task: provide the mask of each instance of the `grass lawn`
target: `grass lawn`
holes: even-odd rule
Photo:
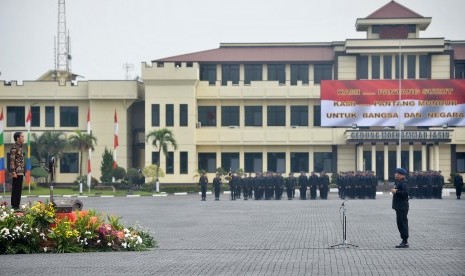
[[[81,195],[86,196],[98,196],[102,195],[121,196],[125,196],[129,194],[136,195],[143,195],[150,196],[154,194],[150,192],[140,191],[133,191],[129,192],[126,190],[117,190],[114,192],[111,190],[101,190],[91,189],[89,194],[89,191],[86,186]],[[27,187],[22,191],[22,195],[25,196],[32,195],[30,196],[47,195],[51,194],[49,188],[42,187],[38,187],[31,189],[30,194]],[[68,195],[76,196],[80,195],[79,192],[70,188],[54,188],[53,193],[55,196],[59,196]],[[3,197],[9,196],[11,195],[10,191],[3,194],[3,187],[0,187],[0,195],[5,196]]]

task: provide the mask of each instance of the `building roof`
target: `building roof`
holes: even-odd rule
[[[423,18],[423,16],[394,1],[391,1],[371,14],[366,17],[366,19],[373,19],[406,18]]]
[[[315,45],[305,44],[286,44],[262,44],[230,44],[235,46],[221,45],[220,48],[187,54],[164,58],[152,61],[155,62],[237,62],[332,62],[334,58],[333,46],[329,43],[323,44],[319,44],[315,43]]]
[[[451,45],[454,51],[454,59],[457,60],[465,60],[465,44],[453,44]]]

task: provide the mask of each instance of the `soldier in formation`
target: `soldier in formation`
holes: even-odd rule
[[[376,176],[373,171],[359,172],[355,172],[352,171],[348,172],[342,172],[338,175],[337,180],[337,184],[339,192],[339,196],[341,199],[352,198],[358,198],[363,199],[367,198],[374,199],[376,198],[376,194],[377,180]]]
[[[409,192],[410,198],[429,199],[433,198],[440,199],[442,198],[442,192],[444,185],[444,178],[441,174],[441,171],[416,171],[409,174]]]

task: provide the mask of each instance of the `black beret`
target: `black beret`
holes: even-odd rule
[[[395,172],[399,174],[406,175],[409,173],[404,169],[402,168],[396,168]]]

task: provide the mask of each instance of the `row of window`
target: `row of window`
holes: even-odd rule
[[[10,127],[25,127],[26,121],[26,108],[23,106],[7,106],[6,118],[7,126]],[[78,122],[79,114],[77,106],[59,106],[60,118],[60,127],[78,127]],[[55,127],[55,106],[44,106],[45,116],[45,127]],[[41,107],[37,106],[31,106],[31,127],[41,127]]]
[[[309,126],[309,106],[305,105],[292,105],[290,108],[290,126]],[[278,106],[267,106],[267,126],[286,126],[286,106],[282,105]],[[244,125],[258,127],[263,126],[263,106],[244,106]],[[240,106],[221,106],[221,126],[240,126]],[[202,126],[217,126],[217,106],[198,106],[198,119]],[[313,126],[321,126],[321,121],[320,116],[321,110],[321,106],[313,106]]]
[[[198,153],[198,169],[204,170],[209,173],[215,173],[219,166],[228,171],[236,172],[239,168],[239,152],[229,152],[221,153],[221,164],[217,164],[216,153],[211,152],[209,153]],[[244,155],[244,172],[261,172],[263,169],[263,153],[259,152],[246,152]],[[285,152],[267,152],[267,171],[282,172],[286,172],[286,161]],[[290,152],[290,166],[292,172],[309,171],[309,152]],[[318,172],[325,171],[332,171],[332,164],[333,154],[330,152],[316,152],[313,154],[314,162],[314,166],[313,170]],[[180,163],[179,174],[188,174],[188,152],[179,152]],[[166,165],[165,170],[166,174],[174,174],[174,152],[169,152],[166,156]],[[152,164],[157,164],[159,157],[159,152],[152,152]]]
[[[395,79],[399,79],[399,72],[403,79],[405,77],[404,70],[404,61],[407,60],[407,79],[416,79],[417,55],[401,55],[399,59],[399,55],[372,55],[370,56],[357,56],[357,79],[369,79],[369,59],[371,59],[371,79],[381,79],[381,67],[383,70],[383,79],[392,79],[393,75],[393,61],[395,66],[394,68]],[[429,78],[430,70],[430,57],[427,55],[418,55],[419,73],[419,78],[424,79]]]
[[[303,85],[309,85],[309,64],[290,64],[290,79],[291,85],[297,85],[297,81],[301,81]],[[226,86],[229,80],[234,85],[238,85],[240,80],[240,64],[221,64],[221,84]],[[286,64],[267,64],[267,81],[277,81],[281,84],[285,84],[289,79],[285,71]],[[253,81],[263,81],[263,64],[244,64],[244,84],[248,85]],[[314,71],[313,80],[315,84],[319,84],[323,80],[331,80],[333,76],[332,68],[332,64],[314,64],[313,67]],[[216,84],[218,78],[217,73],[217,64],[200,64],[200,81],[207,81],[212,85]]]
[[[198,153],[198,168],[213,174],[219,166],[227,171],[236,172],[239,168],[239,153],[235,153],[221,153],[221,164],[217,165],[216,153]],[[263,152],[246,152],[244,155],[244,171],[250,173],[261,172],[263,169]],[[267,152],[267,162],[266,171],[279,172],[286,172],[286,161],[285,152]],[[309,152],[290,152],[290,168],[291,172],[309,171]],[[332,171],[332,162],[333,154],[330,152],[316,152],[313,154],[314,164],[313,171],[321,172],[322,171]]]
[[[174,126],[174,105],[172,104],[166,104],[165,109],[165,126],[170,127]],[[188,126],[188,105],[186,104],[180,104],[179,107],[179,126]],[[152,104],[151,109],[152,107],[151,114],[151,125],[154,126],[160,126],[160,105],[158,104]]]

